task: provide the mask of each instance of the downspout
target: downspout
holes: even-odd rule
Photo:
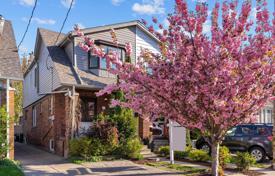
[[[72,107],[72,123],[71,134],[71,138],[72,140],[75,136],[75,107],[76,103],[75,102],[75,86],[73,86],[71,92]]]
[[[10,81],[8,78],[6,84],[6,101],[7,107],[6,105],[7,117],[7,147],[8,145],[7,152],[7,158],[10,158],[10,147],[9,149],[10,145],[10,119],[9,121],[10,115],[10,107],[9,109],[10,101],[9,103],[10,99],[9,95],[10,85]]]

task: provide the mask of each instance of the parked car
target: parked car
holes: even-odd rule
[[[270,124],[243,124],[235,127],[234,127],[228,131],[221,145],[228,147],[230,151],[247,151],[255,158],[257,162],[260,162],[267,158],[272,159],[272,130],[273,126]],[[197,140],[195,145],[197,149],[202,149],[210,152],[211,148],[206,137],[202,137]]]

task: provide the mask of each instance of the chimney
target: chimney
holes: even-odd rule
[[[5,21],[4,17],[0,14],[0,35],[2,35],[4,27],[4,23]]]

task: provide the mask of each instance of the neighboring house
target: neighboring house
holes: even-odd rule
[[[274,101],[272,101],[274,102],[270,101],[260,110],[257,122],[260,123],[273,123],[275,116],[274,117],[275,109],[275,105]]]
[[[96,97],[95,93],[102,89],[107,85],[116,82],[116,77],[106,71],[106,63],[104,59],[99,59],[81,50],[79,46],[80,39],[75,32],[71,32],[66,35],[61,34],[59,41],[55,44],[58,34],[57,32],[39,28],[37,34],[34,55],[34,60],[30,65],[24,75],[24,101],[23,105],[24,111],[24,117],[23,132],[27,143],[34,144],[59,155],[67,157],[69,140],[74,137],[79,136],[87,130],[92,123],[92,119],[98,114],[108,107],[110,98],[107,96]],[[131,56],[131,63],[135,63],[139,55],[141,48],[146,48],[154,52],[159,52],[159,40],[153,35],[138,21],[132,21],[123,23],[83,29],[84,34],[94,39],[96,44],[107,50],[115,50],[121,53],[121,59],[125,61],[125,43],[130,42],[133,47],[133,52]],[[139,133],[141,138],[145,139],[149,137],[149,122],[139,118]],[[110,29],[115,29],[119,45],[118,49],[113,45],[110,33]]]
[[[22,81],[23,77],[21,69],[19,60],[18,51],[16,44],[15,38],[11,21],[5,20],[0,14],[0,107],[5,106],[8,114],[10,117],[14,116],[14,90],[11,86],[14,81]],[[7,136],[9,147],[7,154],[7,158],[14,159],[14,124],[12,118],[9,118],[7,125]]]

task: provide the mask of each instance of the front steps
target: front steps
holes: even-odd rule
[[[168,146],[169,145],[169,141],[166,139],[153,139],[153,141],[151,143],[151,151],[155,152],[159,152],[158,151],[161,146]]]
[[[141,155],[142,154],[144,159],[147,160],[159,160],[158,156],[154,153],[150,150],[152,149],[149,149],[147,145],[144,145],[141,151]]]

